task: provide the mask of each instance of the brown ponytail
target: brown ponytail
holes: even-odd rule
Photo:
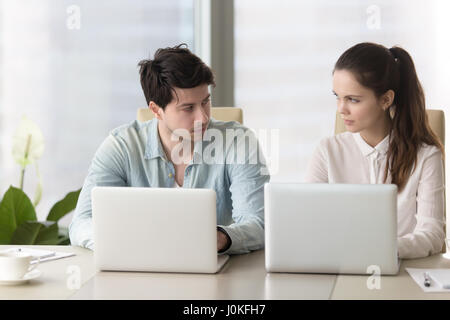
[[[393,113],[389,147],[387,154],[387,163],[383,181],[386,182],[389,171],[392,179],[392,183],[397,185],[400,192],[404,188],[410,175],[415,168],[418,152],[422,144],[433,145],[439,148],[444,156],[444,151],[440,140],[432,131],[429,125],[425,107],[425,99],[422,87],[418,79],[413,61],[408,52],[398,46],[388,49],[381,45],[370,43],[360,43],[347,50],[337,61],[334,70],[350,70],[362,85],[373,90],[377,98],[392,89],[395,93],[391,115]]]

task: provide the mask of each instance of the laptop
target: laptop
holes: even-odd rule
[[[397,251],[397,185],[383,184],[317,184],[267,183],[265,187],[265,264],[267,272],[317,273],[340,274],[374,274],[393,275],[398,273],[400,264]]]
[[[106,271],[137,271],[160,272],[199,273],[216,273],[222,268],[228,259],[229,255],[217,255],[216,194],[214,190],[206,189],[163,188],[107,187],[94,187],[91,194],[92,198],[92,214],[94,234],[94,258],[96,269]]]

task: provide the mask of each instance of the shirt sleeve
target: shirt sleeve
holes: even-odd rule
[[[398,249],[399,257],[405,259],[410,259],[424,257],[441,252],[445,238],[444,227],[444,174],[442,153],[436,148],[434,152],[425,159],[420,177],[417,194],[417,210],[416,215],[417,223],[413,232],[398,239]]]
[[[93,250],[94,248],[92,218],[91,195],[91,190],[96,186],[126,186],[126,176],[125,167],[127,163],[126,158],[126,154],[119,142],[113,135],[109,135],[98,149],[91,164],[81,192],[77,204],[72,221],[69,227],[69,232],[70,240],[72,245],[84,247]]]
[[[248,149],[244,139],[237,143],[237,151],[239,160],[239,152],[244,152],[245,156],[245,164],[238,161],[227,162],[227,173],[230,183],[230,188],[232,204],[232,218],[234,222],[229,226],[219,226],[225,230],[231,240],[231,246],[222,253],[233,254],[240,254],[264,248],[264,184],[270,181],[270,177],[264,157],[255,136],[249,129],[246,133],[251,141],[256,143],[251,147],[252,143],[250,141]]]
[[[328,183],[328,159],[326,145],[325,140],[322,140],[319,144],[314,151],[312,156],[308,164],[305,179],[305,183]]]

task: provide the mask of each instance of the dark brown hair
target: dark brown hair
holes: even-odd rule
[[[174,47],[164,48],[160,48],[155,52],[153,60],[143,60],[139,62],[141,85],[148,105],[151,101],[155,102],[158,106],[164,109],[172,100],[175,93],[174,88],[193,88],[205,84],[215,86],[214,77],[212,71],[205,63],[188,49],[186,44],[181,44]]]
[[[389,90],[393,90],[395,94],[393,104],[391,128],[384,182],[386,182],[389,170],[392,178],[392,183],[397,185],[400,192],[405,186],[410,175],[415,168],[418,152],[422,144],[433,145],[439,148],[444,156],[444,150],[439,139],[430,128],[426,112],[424,92],[418,79],[413,61],[408,52],[397,46],[390,49],[378,44],[370,43],[360,43],[350,48],[341,55],[335,65],[334,70],[347,70],[351,72],[362,86],[372,89],[378,98]]]

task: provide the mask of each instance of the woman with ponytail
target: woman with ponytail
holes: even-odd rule
[[[423,90],[417,76],[411,56],[403,49],[399,47],[387,48],[381,45],[370,43],[360,43],[345,51],[336,62],[333,73],[333,92],[337,99],[338,112],[344,121],[347,132],[322,140],[315,152],[307,170],[306,181],[322,183],[389,183],[396,184],[398,188],[398,250],[400,258],[418,258],[441,252],[444,241],[444,176],[443,163],[444,151],[441,143],[428,124]]]

